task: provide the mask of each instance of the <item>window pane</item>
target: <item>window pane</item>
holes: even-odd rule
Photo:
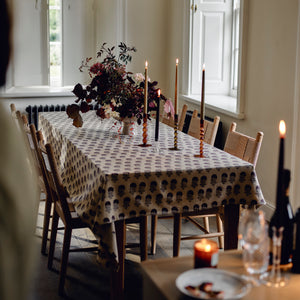
[[[61,81],[62,51],[61,44],[62,46],[61,35],[61,0],[51,0],[49,3],[49,50],[50,58],[49,56],[50,64],[50,86],[61,86]]]

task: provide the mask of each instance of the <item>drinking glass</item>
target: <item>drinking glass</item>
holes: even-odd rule
[[[260,284],[259,277],[256,277],[256,275],[260,275],[266,272],[268,267],[269,257],[269,250],[268,227],[263,212],[258,210],[248,209],[243,212],[239,228],[239,237],[243,250],[243,262],[246,270],[249,275],[248,278],[253,284],[258,285]]]
[[[262,283],[270,287],[274,287],[276,288],[283,287],[287,285],[289,281],[289,276],[286,274],[281,272],[280,268],[281,250],[281,246],[283,235],[283,233],[284,227],[276,228],[274,225],[272,228],[273,237],[272,235],[273,249],[273,264],[271,270],[267,272],[260,277]]]

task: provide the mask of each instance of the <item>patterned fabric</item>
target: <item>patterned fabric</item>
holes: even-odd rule
[[[148,122],[148,143],[153,143],[153,147],[138,147],[142,142],[142,126],[135,125],[135,134],[131,136],[120,136],[118,133],[120,125],[109,119],[101,121],[92,111],[83,115],[84,123],[83,128],[75,128],[67,117],[65,112],[40,113],[40,126],[47,141],[52,143],[62,174],[63,181],[74,203],[78,215],[87,222],[95,233],[101,236],[102,242],[108,239],[107,235],[111,235],[113,230],[110,225],[116,220],[143,215],[156,214],[160,215],[186,211],[197,210],[221,206],[229,203],[252,204],[265,204],[253,165],[209,145],[204,143],[204,159],[193,156],[199,153],[199,140],[178,131],[178,151],[168,150],[174,146],[174,135],[172,127],[160,123],[159,142],[154,141],[155,121]],[[101,233],[103,226],[106,234]],[[110,236],[109,243],[113,241]]]

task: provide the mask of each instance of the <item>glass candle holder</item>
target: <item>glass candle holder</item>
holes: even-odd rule
[[[206,239],[202,239],[197,241],[194,243],[194,268],[204,268],[209,267],[216,268],[218,263],[218,246],[216,242]]]

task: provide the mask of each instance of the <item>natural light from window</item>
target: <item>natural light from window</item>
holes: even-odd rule
[[[49,5],[49,22],[48,26],[49,32],[49,63],[50,67],[49,82],[50,86],[61,86],[62,80],[62,28],[61,23],[62,25],[61,18],[61,0],[50,0]]]
[[[187,94],[183,95],[184,99],[196,103],[201,101],[201,94],[202,78],[201,74],[203,63],[206,66],[205,97],[206,104],[212,108],[240,115],[241,112],[239,103],[240,75],[240,63],[241,49],[240,45],[241,39],[240,35],[241,15],[241,0],[225,0],[221,1],[201,0],[190,0],[189,25],[189,34],[190,38],[189,43],[189,84],[186,90]]]

